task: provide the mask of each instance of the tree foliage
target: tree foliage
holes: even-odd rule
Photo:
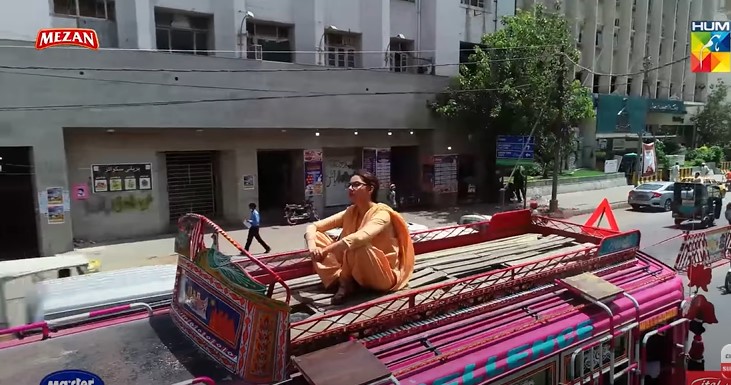
[[[573,79],[573,65],[568,59],[578,62],[579,54],[565,18],[558,12],[550,11],[538,4],[534,9],[503,18],[502,22],[503,28],[482,38],[483,49],[477,47],[451,85],[437,101],[436,110],[443,115],[459,122],[473,133],[480,133],[483,140],[494,140],[495,136],[502,134],[529,134],[536,124],[537,160],[544,165],[551,163],[554,146],[566,148],[571,141],[567,128],[593,116],[594,112],[593,103],[589,90]],[[559,103],[564,107],[563,123],[559,118]],[[563,92],[559,81],[562,71],[564,75]]]
[[[705,107],[696,115],[691,118],[697,133],[697,143],[702,145],[727,144],[731,142],[731,103],[727,102],[728,90],[728,86],[723,83],[723,81],[719,81],[716,85],[712,85]]]

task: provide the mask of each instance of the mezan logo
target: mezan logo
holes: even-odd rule
[[[76,46],[94,50],[99,49],[99,43],[98,36],[95,30],[91,29],[75,28],[53,28],[51,29],[42,29],[38,32],[35,44],[36,49],[41,50],[55,46]]]

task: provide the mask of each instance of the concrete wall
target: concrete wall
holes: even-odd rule
[[[402,33],[407,39],[413,40],[417,56],[434,60],[438,66],[434,69],[438,75],[454,75],[459,68],[454,64],[459,62],[459,41],[479,42],[483,34],[494,31],[497,24],[493,9],[498,8],[501,15],[514,13],[514,0],[488,0],[484,9],[463,5],[458,1],[416,0],[201,0],[117,0],[115,25],[113,32],[104,24],[99,31],[103,46],[140,49],[156,49],[154,11],[155,7],[187,12],[211,14],[214,20],[213,28],[215,56],[238,57],[247,48],[238,46],[238,36],[242,21],[247,11],[253,12],[257,21],[274,22],[294,25],[294,38],[295,62],[302,64],[316,64],[319,44],[326,27],[332,25],[343,31],[361,34],[361,63],[366,67],[385,67],[384,54],[392,37]],[[38,29],[50,27],[89,27],[89,22],[97,26],[102,19],[78,18],[54,15],[50,0],[24,0],[5,10],[0,17],[0,39],[34,41]]]
[[[310,72],[277,70],[311,68],[290,64],[148,52],[106,51],[89,51],[77,49],[53,49],[42,51],[24,48],[0,48],[0,65],[24,67],[20,70],[3,69],[0,73],[0,106],[8,110],[0,110],[0,146],[30,146],[34,147],[35,183],[38,189],[55,186],[69,186],[63,128],[123,129],[178,128],[237,128],[270,129],[273,134],[282,129],[300,128],[319,129],[350,129],[417,130],[437,127],[426,107],[426,102],[431,94],[403,94],[410,91],[427,92],[442,90],[447,82],[447,78],[368,71],[322,71]],[[48,225],[45,217],[39,220],[40,244],[44,256],[72,249],[72,220],[60,225]],[[356,96],[292,97],[306,93],[351,93],[356,92],[402,92],[394,95]],[[87,68],[168,69],[160,72],[114,71],[93,71]],[[27,67],[76,68],[64,71],[28,69]],[[221,101],[203,103],[199,101],[212,99]],[[117,142],[121,146],[131,147],[130,143]],[[26,109],[34,106],[42,109],[33,111]],[[190,72],[190,70],[207,70],[211,72]],[[172,101],[184,102],[180,104],[165,104]],[[0,41],[0,46],[12,43]],[[115,156],[123,158],[118,150]]]
[[[118,196],[127,197],[130,193],[115,193],[93,194],[85,201],[72,201],[73,237],[96,241],[154,235],[170,230],[164,153],[168,151],[220,151],[220,190],[223,222],[239,223],[248,211],[248,202],[259,202],[257,150],[276,149],[321,149],[329,147],[380,147],[418,145],[417,137],[406,132],[397,132],[389,137],[386,131],[367,131],[354,136],[351,132],[340,130],[323,131],[316,137],[313,130],[295,130],[277,131],[236,129],[222,130],[154,130],[117,131],[110,133],[86,129],[82,130],[66,130],[65,137],[69,185],[90,182],[90,164],[140,163],[153,163],[153,190],[131,193],[139,199],[151,194],[153,200],[149,209],[118,212],[111,211],[111,200]],[[242,175],[254,175],[257,182],[254,190],[244,190],[241,181]],[[324,196],[317,196],[314,200],[321,213]],[[304,195],[304,185],[300,194],[292,193],[302,199]]]

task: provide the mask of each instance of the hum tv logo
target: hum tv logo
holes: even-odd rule
[[[721,72],[731,72],[731,22],[727,21],[691,21],[690,45],[691,71],[696,73]]]

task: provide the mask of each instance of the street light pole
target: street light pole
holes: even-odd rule
[[[558,208],[557,192],[558,188],[558,181],[560,172],[561,154],[561,144],[564,133],[564,101],[566,68],[565,67],[565,48],[562,44],[560,54],[560,72],[558,78],[558,96],[556,99],[558,111],[558,118],[554,128],[557,140],[554,146],[554,159],[552,181],[551,199],[549,203],[549,212],[556,212]]]

